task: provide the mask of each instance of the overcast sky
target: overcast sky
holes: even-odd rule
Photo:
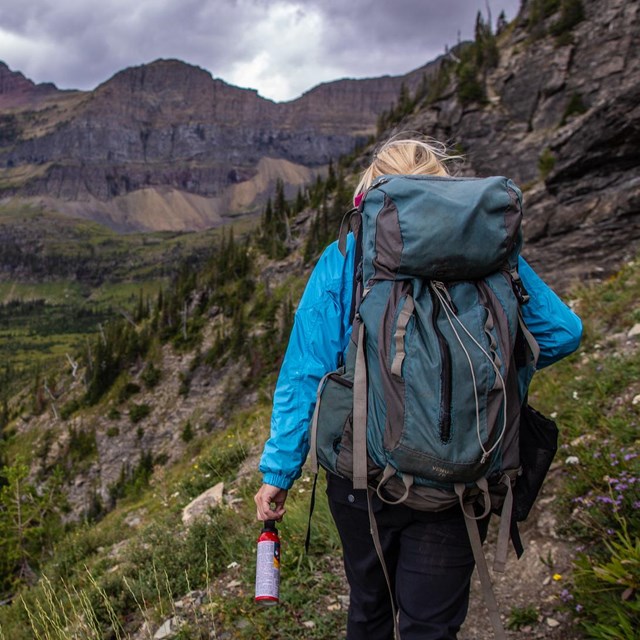
[[[15,2],[0,0],[0,60],[36,82],[53,82],[60,88],[92,89],[123,68],[150,62],[159,58],[177,58],[207,69],[212,75],[238,86],[257,89],[262,96],[278,101],[293,99],[321,82],[339,79],[404,74],[430,61],[458,40],[472,38],[477,10],[491,10],[493,25],[502,9],[510,21],[520,7],[520,0],[22,0]]]

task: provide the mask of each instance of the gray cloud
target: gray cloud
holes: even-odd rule
[[[257,88],[263,96],[289,100],[321,82],[343,77],[363,77],[405,73],[428,62],[457,41],[459,32],[463,39],[472,37],[477,10],[486,15],[486,0],[309,0],[137,0],[136,4],[126,0],[32,0],[0,5],[0,59],[37,82],[52,81],[62,88],[93,88],[124,67],[172,56],[207,69],[215,76],[239,85]],[[490,0],[494,23],[502,8],[513,19],[521,0]]]

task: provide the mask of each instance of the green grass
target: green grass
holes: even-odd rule
[[[539,615],[537,608],[532,605],[525,607],[514,607],[510,613],[506,625],[507,629],[515,631],[519,631],[523,627],[537,623]]]
[[[290,494],[287,517],[279,526],[282,542],[282,606],[270,610],[253,604],[255,542],[261,528],[254,515],[253,496],[260,483],[255,470],[237,480],[238,465],[249,455],[254,455],[268,432],[269,405],[263,400],[250,410],[235,414],[226,431],[216,432],[190,444],[192,454],[174,467],[157,471],[148,490],[121,499],[115,509],[97,524],[77,526],[57,545],[54,557],[42,568],[44,577],[35,588],[28,589],[11,606],[0,608],[0,624],[6,638],[25,640],[34,638],[33,626],[45,639],[65,638],[63,628],[79,625],[87,638],[98,638],[110,629],[111,637],[130,637],[130,633],[147,618],[155,628],[175,611],[172,601],[197,588],[208,592],[203,605],[190,616],[182,638],[201,638],[213,627],[230,633],[232,638],[334,638],[344,634],[344,611],[336,596],[345,592],[336,571],[339,554],[339,541],[324,498],[323,480],[319,483],[310,556],[303,553],[312,480],[306,473]],[[223,505],[188,530],[181,524],[180,511],[196,494],[222,480],[233,503]],[[144,512],[144,526],[134,530],[124,523],[129,516]],[[113,560],[108,558],[109,550],[127,539],[127,545]],[[234,581],[231,591],[225,586]]]
[[[628,338],[629,330],[640,321],[640,265],[636,262],[623,267],[617,275],[601,285],[587,286],[576,291],[577,309],[584,321],[585,333],[580,353],[536,375],[532,389],[532,403],[546,413],[555,417],[561,432],[561,447],[557,458],[561,463],[571,458],[574,464],[562,464],[563,484],[559,495],[560,521],[564,523],[561,535],[573,537],[579,550],[575,559],[575,575],[562,595],[565,603],[588,638],[628,640],[635,637],[629,630],[640,627],[640,608],[637,595],[640,584],[640,566],[638,560],[640,521],[640,503],[638,491],[640,484],[640,403],[634,400],[640,393],[640,351],[637,338]],[[626,573],[611,578],[625,566]]]
[[[43,300],[49,304],[69,304],[75,302],[81,303],[90,292],[90,288],[77,282],[69,281],[43,282],[26,282],[12,281],[10,282],[0,282],[0,304],[5,304],[14,301],[24,301]]]

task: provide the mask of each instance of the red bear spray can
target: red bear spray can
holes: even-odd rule
[[[280,542],[274,519],[265,521],[257,543],[257,557],[255,591],[255,601],[264,605],[274,605],[279,603],[280,563]]]

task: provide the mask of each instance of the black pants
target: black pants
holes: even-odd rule
[[[399,617],[401,640],[454,640],[467,612],[471,577],[475,564],[462,512],[459,507],[436,513],[420,512],[402,505],[387,505],[374,496],[373,506],[381,543]],[[394,640],[391,602],[387,585],[371,536],[365,491],[354,491],[350,482],[328,473],[327,493],[330,508],[342,541],[346,574],[351,589],[347,628],[347,640]],[[489,517],[478,523],[482,540],[486,535]]]

